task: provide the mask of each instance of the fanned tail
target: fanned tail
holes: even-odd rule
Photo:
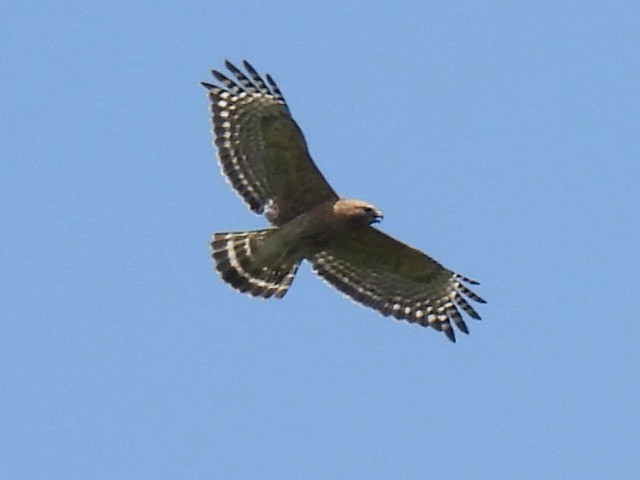
[[[300,261],[287,259],[284,255],[280,258],[275,258],[270,264],[264,265],[257,264],[255,257],[256,252],[268,236],[273,233],[274,229],[265,229],[246,232],[231,232],[214,234],[211,243],[212,257],[223,280],[239,291],[264,298],[276,297],[281,298],[285,295],[296,274]]]

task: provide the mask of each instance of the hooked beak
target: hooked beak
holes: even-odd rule
[[[383,219],[384,217],[382,213],[378,210],[375,210],[373,218],[372,223],[380,223]]]

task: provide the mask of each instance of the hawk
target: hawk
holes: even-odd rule
[[[292,117],[282,93],[269,74],[262,78],[249,63],[244,61],[245,73],[226,60],[229,76],[215,70],[211,72],[219,84],[202,82],[210,101],[214,144],[217,148],[219,166],[227,180],[252,211],[265,216],[272,226],[261,230],[238,232],[214,233],[211,243],[212,255],[216,268],[223,280],[239,291],[263,298],[282,298],[288,290],[302,261],[307,260],[316,274],[352,299],[385,315],[442,331],[451,341],[456,341],[452,323],[462,332],[469,333],[461,312],[479,320],[480,316],[467,300],[486,303],[467,286],[479,283],[445,268],[432,258],[372,227],[382,219],[382,212],[365,201],[342,198],[336,193],[310,157],[302,131]]]

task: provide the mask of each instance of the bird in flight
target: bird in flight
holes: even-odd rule
[[[422,252],[387,235],[373,226],[382,219],[382,212],[366,201],[343,198],[336,193],[312,160],[304,137],[275,81],[267,74],[263,79],[247,61],[243,62],[244,72],[226,60],[227,75],[215,70],[211,71],[218,83],[201,82],[207,91],[211,111],[213,139],[218,155],[218,163],[226,179],[253,212],[264,215],[271,224],[270,228],[250,231],[214,233],[211,243],[212,258],[222,279],[238,291],[262,298],[282,298],[288,290],[302,261],[307,260],[316,274],[350,298],[385,315],[442,331],[451,341],[455,341],[454,325],[462,332],[469,333],[461,312],[475,319],[481,318],[468,301],[486,302],[467,286],[479,283],[446,268]]]

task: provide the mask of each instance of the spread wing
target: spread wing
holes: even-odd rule
[[[436,261],[419,251],[387,235],[372,227],[368,227],[330,241],[326,249],[312,257],[311,261],[314,271],[329,283],[354,300],[379,311],[384,315],[431,327],[444,332],[450,340],[455,341],[455,335],[451,325],[452,321],[464,334],[469,332],[461,314],[461,310],[473,318],[480,319],[478,314],[466,299],[482,303],[486,302],[464,285],[478,283],[445,268]]]
[[[307,211],[315,205],[338,197],[311,159],[303,134],[291,116],[287,104],[273,79],[267,74],[266,83],[246,60],[244,64],[248,76],[226,60],[225,65],[235,78],[235,82],[216,70],[211,71],[221,86],[202,82],[208,90],[211,106],[214,142],[217,148],[220,168],[230,183],[253,211],[259,214],[265,213],[269,221],[275,225],[281,225]]]

